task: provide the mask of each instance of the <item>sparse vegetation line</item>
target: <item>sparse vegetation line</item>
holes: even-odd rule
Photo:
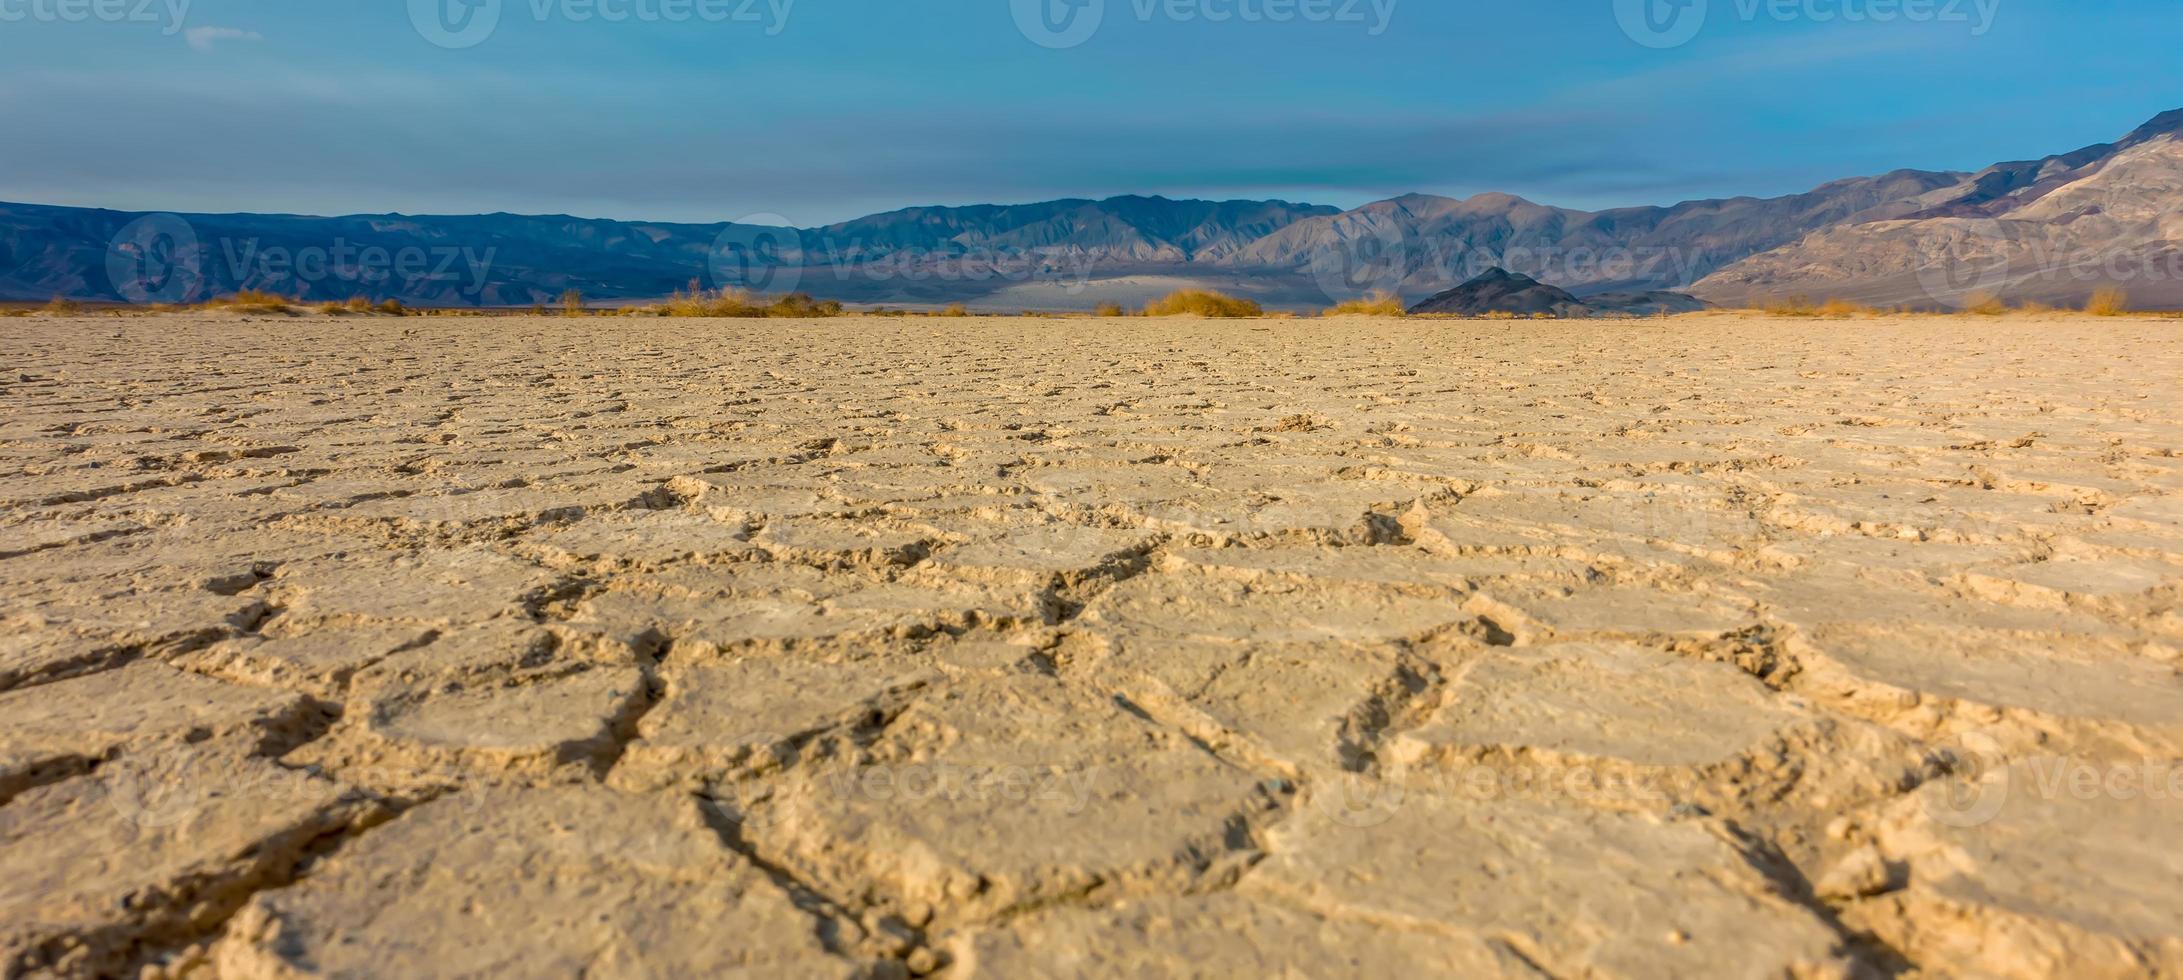
[[[792,293],[769,301],[746,290],[727,288],[707,292],[698,281],[693,280],[686,291],[678,291],[659,307],[627,311],[632,315],[653,315],[674,317],[751,318],[807,318],[840,316],[845,312],[842,304],[836,301],[820,301],[805,293]]]

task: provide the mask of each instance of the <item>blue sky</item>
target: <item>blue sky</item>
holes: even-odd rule
[[[2170,0],[1094,0],[1100,18],[1058,7],[1023,28],[1012,5],[1071,0],[501,0],[488,34],[450,35],[436,5],[489,0],[0,0],[0,200],[179,211],[524,212],[696,221],[750,218],[814,225],[907,205],[1005,202],[1126,193],[1289,199],[1348,206],[1412,191],[1465,195],[1492,189],[1580,208],[1799,191],[1830,179],[1906,167],[1970,169],[2114,138],[2183,98],[2183,10]]]

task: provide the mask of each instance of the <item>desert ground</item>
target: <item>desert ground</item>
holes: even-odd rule
[[[1397,976],[1646,977],[2178,975],[2183,961],[2183,321],[2062,316],[1801,320],[1718,314],[1643,321],[436,318],[171,316],[0,319],[0,967],[7,974],[222,976]]]

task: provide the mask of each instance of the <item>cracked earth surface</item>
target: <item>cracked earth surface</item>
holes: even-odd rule
[[[0,622],[0,966],[10,975],[894,975],[2121,976],[2183,973],[2183,775],[2183,535],[2183,343],[2173,323],[2064,319],[1796,322],[1720,316],[1637,322],[451,319],[185,318],[0,320]],[[2136,792],[2055,776],[2140,774]]]

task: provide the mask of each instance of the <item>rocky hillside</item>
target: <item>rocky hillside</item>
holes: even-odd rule
[[[1446,314],[1478,317],[1489,314],[1544,315],[1563,318],[1579,318],[1609,316],[1638,316],[1699,311],[1708,305],[1687,295],[1665,291],[1631,291],[1593,294],[1581,300],[1568,291],[1523,274],[1494,268],[1454,288],[1435,295],[1409,309],[1412,314]]]
[[[1236,254],[1251,243],[1302,219],[1339,214],[1336,208],[1279,201],[1206,201],[1127,196],[1100,201],[1066,200],[1027,205],[905,209],[811,230],[801,235],[807,249],[820,255],[866,261],[903,253],[927,257],[1065,251],[1110,263],[1184,263],[1217,260]]]
[[[1693,292],[1716,302],[1736,303],[1801,295],[1923,308],[1961,307],[1972,297],[1984,293],[2014,302],[2083,303],[2096,289],[2123,289],[2133,305],[2148,308],[2183,308],[2183,109],[2162,115],[2120,140],[2038,160],[2000,163],[1926,197],[1923,207],[1902,217],[1823,229],[1793,244],[1750,257],[1701,280]]]
[[[517,306],[550,301],[568,288],[601,298],[661,296],[706,275],[717,240],[759,235],[768,231],[725,224],[632,223],[558,216],[479,215],[467,216],[362,215],[330,218],[286,215],[153,215],[105,210],[0,204],[0,299],[41,300],[57,295],[92,301],[197,301],[246,289],[263,289],[311,300],[342,300],[354,295],[399,299],[412,305]]]
[[[1411,308],[1411,314],[1444,314],[1475,316],[1496,313],[1527,315],[1577,316],[1586,312],[1582,302],[1565,290],[1542,283],[1532,277],[1496,268],[1454,288],[1438,294]]]
[[[1803,194],[1768,199],[1742,198],[1587,212],[1545,206],[1506,194],[1484,194],[1463,200],[1417,194],[1380,202],[1338,215],[1302,220],[1249,246],[1223,262],[1232,266],[1311,273],[1326,278],[1329,262],[1368,268],[1357,278],[1408,296],[1429,295],[1497,267],[1524,273],[1578,293],[1685,286],[1734,261],[1798,239],[1816,228],[1914,213],[1933,189],[1957,185],[1965,175],[1905,170],[1881,176],[1837,181]]]
[[[356,294],[434,305],[524,305],[550,301],[569,288],[599,300],[657,298],[696,279],[709,286],[741,285],[768,291],[801,289],[851,301],[945,303],[1039,280],[1080,280],[1147,271],[1181,271],[1222,258],[1297,220],[1339,213],[1334,208],[1273,201],[1178,201],[1126,196],[1105,201],[1058,201],[1032,205],[908,209],[812,230],[731,224],[683,224],[500,214],[465,216],[366,215],[337,217],[236,214],[163,215],[0,203],[0,300],[41,300],[57,295],[86,300],[200,300],[242,289],[263,289],[313,300],[340,300]]]

